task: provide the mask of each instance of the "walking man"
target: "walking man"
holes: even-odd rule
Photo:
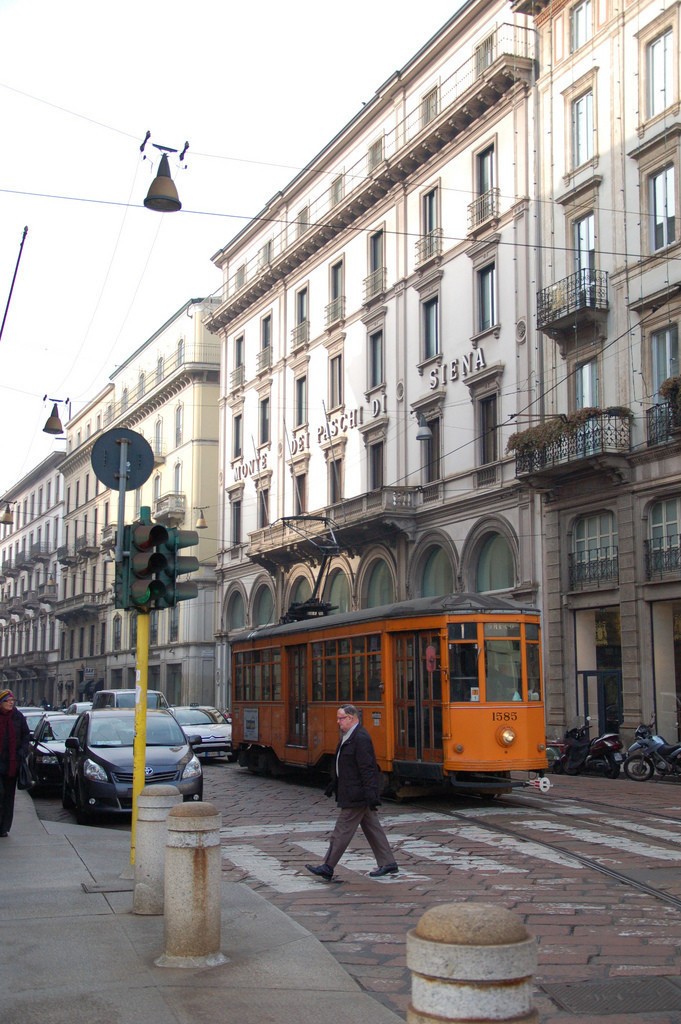
[[[2,688],[0,692],[0,837],[7,837],[12,826],[16,786],[20,762],[28,752],[30,733],[25,718],[15,707],[15,699],[10,689]]]
[[[341,809],[334,828],[325,860],[321,865],[305,865],[308,871],[329,881],[333,876],[334,869],[360,825],[377,861],[377,869],[369,873],[373,877],[381,877],[388,874],[397,874],[398,868],[393,853],[378,818],[377,809],[380,803],[379,771],[371,738],[368,732],[359,722],[359,713],[355,705],[345,704],[337,710],[337,722],[342,735],[336,751],[334,778],[326,790],[326,796],[336,795],[337,804]]]

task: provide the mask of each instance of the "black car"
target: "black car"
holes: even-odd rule
[[[36,786],[33,792],[50,789],[61,789],[63,776],[63,763],[66,739],[70,736],[75,723],[74,717],[68,717],[60,712],[48,712],[43,714],[35,729],[30,745],[27,759],[32,774],[36,782]]]
[[[75,808],[78,820],[83,823],[91,814],[103,812],[110,813],[130,812],[132,808],[134,755],[133,751],[135,710],[107,708],[83,712],[77,719],[72,734],[66,741],[62,790],[62,803],[65,808]],[[161,709],[147,711],[145,778],[146,785],[158,783],[172,784],[178,788],[184,800],[201,800],[203,793],[203,777],[201,765],[181,728],[170,712]]]

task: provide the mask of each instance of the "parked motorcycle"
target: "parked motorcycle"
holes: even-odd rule
[[[623,745],[619,735],[615,733],[606,733],[592,740],[589,737],[589,724],[568,730],[565,734],[565,750],[553,761],[552,771],[557,774],[596,774],[611,778],[617,778],[620,772],[620,766],[625,757],[622,753]]]
[[[667,744],[664,738],[653,732],[652,725],[640,724],[635,733],[635,741],[629,749],[623,768],[627,778],[637,781],[647,781],[657,772],[660,776],[681,776],[681,743],[673,744]]]

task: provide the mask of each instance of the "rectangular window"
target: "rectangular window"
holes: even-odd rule
[[[271,347],[272,331],[272,320],[270,314],[262,319],[261,324],[261,350],[269,349]]]
[[[591,360],[577,366],[575,374],[575,400],[577,409],[589,408],[598,406],[598,365],[596,360]]]
[[[384,382],[383,332],[384,331],[380,330],[371,334],[369,338],[369,388],[375,388]]]
[[[233,547],[241,543],[242,515],[242,507],[241,500],[233,500],[231,503],[231,540]]]
[[[384,232],[381,230],[371,234],[369,242],[369,271],[372,273],[383,268],[384,264]]]
[[[340,458],[335,459],[331,458],[328,464],[328,476],[329,504],[335,504],[341,502],[343,498],[343,460]]]
[[[649,44],[647,48],[647,114],[650,119],[670,106],[673,100],[673,31],[670,29]]]
[[[343,261],[341,260],[332,265],[330,269],[330,297],[332,301],[339,299],[343,294]]]
[[[299,212],[296,219],[296,237],[298,238],[306,232],[310,225],[309,206],[304,206]]]
[[[264,243],[260,250],[258,258],[258,265],[259,269],[263,269],[271,262],[272,258],[273,244],[271,239]]]
[[[585,272],[585,276],[595,269],[595,220],[592,212],[574,222],[574,240],[575,272]]]
[[[378,442],[369,446],[369,490],[377,490],[383,488],[384,476],[384,446],[383,442]]]
[[[270,443],[270,399],[267,397],[262,399],[259,404],[259,445],[265,445]]]
[[[343,402],[343,364],[342,355],[340,354],[330,359],[329,367],[329,405],[332,410],[341,406]]]
[[[653,251],[667,246],[675,241],[675,192],[674,167],[671,165],[650,177],[651,244]]]
[[[243,422],[242,415],[236,415],[233,419],[233,435],[232,433],[233,445],[232,458],[235,459],[241,458],[243,451]]]
[[[480,416],[481,461],[483,465],[498,461],[498,438],[497,395],[492,395],[481,400],[479,404]]]
[[[237,336],[234,340],[234,366],[236,370],[244,364],[244,334]]]
[[[480,332],[488,330],[496,324],[495,293],[495,264],[491,264],[478,272],[478,328]]]
[[[593,158],[593,94],[590,90],[572,102],[572,125],[573,167],[578,167]]]
[[[307,477],[305,473],[300,473],[293,476],[294,488],[294,514],[299,516],[307,512]]]
[[[422,304],[423,332],[423,359],[427,360],[439,354],[439,297],[435,296]]]
[[[344,192],[344,182],[343,175],[338,175],[332,182],[330,188],[330,206],[333,208],[341,202]]]
[[[435,418],[426,422],[427,427],[430,431],[431,435],[429,439],[423,443],[425,451],[425,470],[426,482],[434,482],[440,479],[440,422],[439,418]]]
[[[296,428],[300,427],[306,423],[308,414],[307,403],[307,380],[306,376],[301,376],[296,379],[295,384],[295,400],[294,423]]]
[[[258,511],[258,527],[261,529],[269,525],[269,488],[262,488],[259,490]]]
[[[308,290],[306,286],[296,293],[296,325],[300,325],[308,321]]]
[[[245,286],[246,282],[246,265],[244,264],[237,268],[235,275],[235,290],[239,290]]]
[[[475,49],[475,59],[476,75],[479,77],[492,63],[494,59],[494,50],[495,34],[492,34],[482,41]]]
[[[421,119],[422,127],[426,125],[436,117],[438,112],[438,90],[436,86],[428,92],[423,98],[421,102]]]
[[[159,632],[158,629],[158,610],[154,610],[150,612],[149,619],[149,641],[151,645],[157,645]]]
[[[663,381],[671,377],[679,376],[678,335],[678,325],[672,325],[664,329],[653,333],[651,339],[651,347],[653,378],[653,389],[655,401],[660,401],[659,390]]]
[[[592,30],[592,23],[591,0],[584,0],[571,9],[570,18],[571,44],[571,52],[573,52],[582,46],[591,38]]]
[[[370,147],[368,151],[367,162],[369,172],[373,171],[383,160],[383,151],[384,141],[383,137],[379,137]]]
[[[495,214],[494,191],[494,146],[490,146],[476,157],[477,199],[475,225],[479,224]]]

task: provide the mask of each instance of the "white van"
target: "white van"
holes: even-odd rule
[[[135,708],[136,689],[113,689],[96,691],[93,697],[92,711],[103,708]],[[164,694],[160,691],[151,690],[147,692],[147,709],[168,709],[168,704]]]

